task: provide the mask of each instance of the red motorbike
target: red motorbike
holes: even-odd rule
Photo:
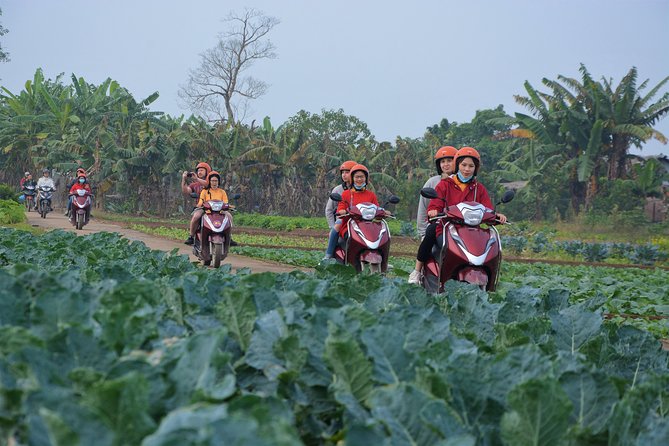
[[[442,232],[433,248],[431,257],[424,265],[421,285],[430,293],[435,294],[443,291],[444,283],[448,280],[456,280],[473,284],[488,291],[494,291],[497,284],[502,256],[502,249],[500,237],[495,225],[500,224],[494,211],[476,202],[463,202],[458,204],[445,207],[445,212],[431,219],[441,226]],[[432,199],[438,198],[437,192],[431,188],[421,189],[421,196]],[[498,204],[510,202],[515,195],[514,191],[508,190]]]
[[[213,267],[218,268],[223,260],[227,257],[229,251],[231,236],[232,220],[229,212],[234,211],[234,207],[223,201],[219,200],[211,200],[204,202],[203,208],[205,212],[200,221],[200,228],[197,232],[193,246],[193,254],[202,261],[205,266],[209,266],[213,262]]]
[[[349,206],[346,216],[350,217],[347,222],[348,238],[340,239],[334,253],[334,259],[341,264],[354,266],[358,273],[367,270],[371,273],[385,273],[387,269],[391,235],[385,219],[392,216],[382,208],[372,203],[367,202]],[[342,201],[342,195],[333,192],[329,197],[336,202]],[[400,202],[399,197],[392,195],[384,207],[389,203],[395,204]]]
[[[70,195],[72,198],[72,203],[70,211],[70,221],[77,230],[81,230],[85,225],[89,223],[93,194],[85,189],[79,189]]]

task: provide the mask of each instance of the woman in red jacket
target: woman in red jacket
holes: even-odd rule
[[[341,223],[336,223],[331,231],[325,257],[325,259],[329,259],[333,257],[337,241],[339,236],[346,237],[347,233],[347,223],[348,217],[343,216],[348,213],[348,208],[364,202],[372,203],[378,206],[378,201],[376,195],[371,191],[367,189],[369,178],[369,171],[363,164],[355,164],[350,171],[350,175],[352,182],[351,187],[342,193],[342,201],[339,202],[337,209],[337,215],[342,219]]]
[[[478,182],[476,178],[480,165],[480,154],[472,147],[462,147],[456,154],[454,158],[454,174],[440,181],[436,188],[437,193],[439,198],[432,199],[429,204],[427,214],[429,218],[433,218],[439,213],[444,211],[445,207],[467,201],[475,201],[490,209],[494,209],[488,193],[484,185]],[[409,276],[408,283],[419,284],[424,262],[428,260],[433,246],[441,232],[441,225],[432,222],[426,230],[425,237],[419,247],[415,269]],[[505,215],[497,213],[497,217],[501,223],[505,223],[507,219]]]

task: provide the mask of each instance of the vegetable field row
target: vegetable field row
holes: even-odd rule
[[[140,444],[147,445],[192,444],[300,444],[441,445],[666,444],[669,437],[669,356],[652,333],[629,326],[620,326],[603,318],[607,299],[599,295],[586,296],[560,285],[507,283],[495,297],[463,284],[449,283],[446,294],[432,297],[401,279],[351,275],[349,269],[334,265],[309,274],[230,274],[226,269],[202,270],[182,256],[148,250],[144,245],[104,233],[81,237],[58,231],[35,237],[23,232],[0,229],[0,439],[12,444]]]

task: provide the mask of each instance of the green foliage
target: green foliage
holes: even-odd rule
[[[0,199],[0,225],[4,225],[20,223],[27,221],[27,219],[24,212],[25,208],[24,206],[13,200]]]
[[[10,186],[9,185],[0,183],[0,200],[16,200],[18,194],[16,193],[15,189]]]
[[[604,306],[649,282],[664,290],[667,273],[658,270],[643,277],[633,274],[640,286],[624,283],[620,274],[597,283],[589,270],[565,282],[564,272],[539,275],[508,273],[523,285],[507,283],[493,296],[467,284],[449,283],[446,295],[430,296],[404,280],[350,274],[348,270],[334,267],[320,268],[313,274],[230,274],[228,269],[201,269],[183,256],[148,250],[143,244],[103,233],[80,236],[55,230],[40,237],[0,228],[0,392],[3,404],[0,436],[15,444],[43,444],[46,438],[59,444],[215,444],[223,438],[236,444],[419,444],[522,444],[662,443],[667,421],[669,355],[649,332],[601,320]],[[607,302],[597,292],[619,293]],[[27,242],[33,249],[16,249]]]

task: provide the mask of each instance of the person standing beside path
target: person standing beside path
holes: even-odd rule
[[[456,148],[452,146],[443,146],[437,150],[434,157],[437,173],[437,175],[429,178],[423,186],[423,188],[436,188],[440,181],[450,176],[453,172],[453,160],[457,152]],[[421,241],[425,237],[425,233],[428,223],[427,209],[429,205],[429,199],[421,196],[419,199],[416,224]]]

